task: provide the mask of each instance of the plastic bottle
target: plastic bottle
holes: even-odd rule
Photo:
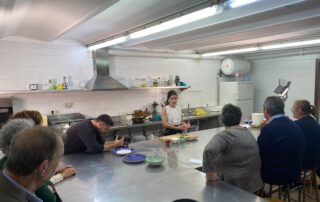
[[[176,86],[179,86],[180,84],[180,77],[179,76],[175,76],[175,82]]]
[[[62,84],[59,83],[57,86],[57,90],[60,91],[62,90]]]
[[[48,90],[53,90],[53,84],[52,79],[49,79],[48,86]]]
[[[62,89],[66,90],[67,89],[68,89],[67,79],[65,75],[63,78],[62,85]]]

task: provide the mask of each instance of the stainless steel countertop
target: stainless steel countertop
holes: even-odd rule
[[[165,152],[169,151],[173,153],[177,161],[178,161],[183,164],[192,168],[197,168],[202,166],[202,163],[197,163],[197,161],[202,162],[202,157],[204,148],[213,136],[219,132],[224,130],[224,127],[219,127],[221,128],[217,128],[199,131],[192,133],[193,134],[198,134],[199,136],[198,140],[194,141],[187,141],[177,144],[171,144],[171,148],[165,147],[163,146],[163,142],[158,139],[144,141],[139,144],[143,144],[146,148],[151,148],[155,149],[164,150]],[[251,131],[255,138],[257,138],[260,132],[260,129],[250,129],[252,128],[248,129]]]
[[[66,165],[69,164],[73,165],[77,170],[76,176],[67,179],[57,185],[56,188],[62,200],[66,202],[70,201],[85,202],[105,202],[110,201],[115,202],[130,201],[149,202],[147,201],[160,202],[169,202],[177,199],[186,198],[192,199],[203,202],[209,201],[222,202],[230,201],[249,202],[267,201],[263,199],[221,181],[216,182],[212,184],[206,184],[205,174],[196,170],[187,161],[191,158],[199,159],[200,153],[202,157],[203,148],[211,137],[223,128],[207,130],[197,132],[200,136],[199,140],[194,142],[187,142],[167,147],[159,139],[134,143],[129,145],[138,152],[146,155],[161,154],[167,158],[161,167],[148,167],[147,163],[135,164],[127,164],[123,162],[121,157],[115,156],[108,152],[100,154],[91,155],[87,154],[77,154],[64,156],[62,163]]]

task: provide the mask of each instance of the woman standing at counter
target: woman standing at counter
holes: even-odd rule
[[[165,105],[166,105],[162,110],[161,116],[162,120],[162,125],[165,129],[165,135],[170,135],[174,134],[179,133],[190,128],[190,124],[182,121],[182,112],[181,107],[177,106],[177,102],[178,96],[175,90],[170,90],[167,95],[167,99]]]

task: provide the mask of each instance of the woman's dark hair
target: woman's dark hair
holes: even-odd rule
[[[228,104],[224,106],[222,110],[222,123],[226,126],[228,127],[231,126],[239,125],[241,120],[242,114],[241,110],[240,108],[236,106],[231,104]]]
[[[13,119],[18,119],[16,118],[25,119],[31,119],[35,124],[36,125],[42,125],[43,120],[40,112],[39,111],[31,110],[26,110],[19,112],[15,114],[14,113]]]
[[[305,115],[310,114],[316,117],[317,113],[317,108],[315,106],[311,105],[309,101],[307,100],[296,100],[295,102],[296,106],[300,108],[301,110]]]
[[[170,90],[167,94],[167,98],[165,104],[166,105],[170,104],[169,103],[169,101],[168,101],[171,96],[177,96],[178,98],[177,92],[173,90]]]

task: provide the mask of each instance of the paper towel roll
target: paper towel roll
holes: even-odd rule
[[[260,126],[260,125],[263,121],[264,117],[263,113],[252,113],[252,125],[255,126]]]

